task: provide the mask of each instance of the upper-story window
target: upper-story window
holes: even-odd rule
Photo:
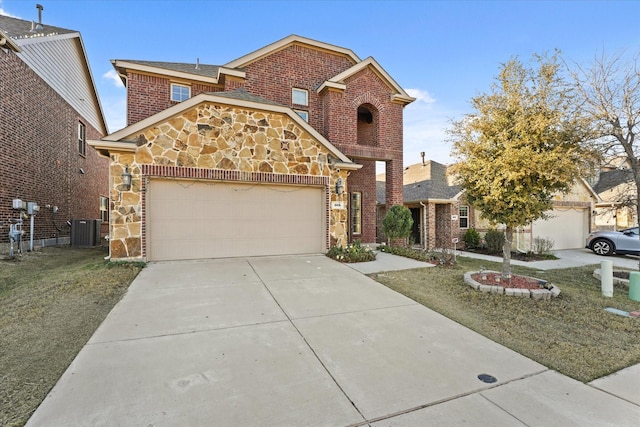
[[[171,101],[181,102],[190,98],[191,94],[191,88],[188,86],[177,84],[171,84]]]
[[[81,122],[79,122],[78,125],[78,153],[83,156],[87,155],[86,154],[86,129],[85,125]]]
[[[292,103],[295,105],[300,105],[307,106],[308,104],[308,91],[303,89],[296,88],[292,88]]]
[[[295,112],[307,122],[308,122],[308,113],[307,111],[299,110],[295,110]]]

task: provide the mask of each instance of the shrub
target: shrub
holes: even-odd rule
[[[440,265],[447,266],[454,266],[457,264],[454,250],[448,249],[436,249],[429,252],[429,257]]]
[[[391,239],[405,238],[409,236],[411,232],[413,224],[413,221],[410,210],[404,206],[400,205],[393,205],[386,214],[382,222],[383,231],[389,240],[393,240]]]
[[[496,230],[490,230],[485,233],[484,239],[486,243],[487,251],[491,254],[497,254],[501,252],[503,248],[505,240],[503,232]]]
[[[480,247],[480,235],[474,228],[470,228],[463,234],[463,239],[465,246],[465,248],[470,249],[474,249]]]
[[[381,245],[377,247],[379,251],[417,260],[422,261],[429,262],[433,260],[425,251],[408,247],[394,246],[385,245]]]
[[[535,254],[540,255],[548,254],[553,250],[554,244],[553,239],[547,238],[536,237],[533,241],[532,246],[532,250]]]
[[[343,246],[332,246],[326,255],[331,258],[341,262],[349,263],[364,262],[376,260],[376,254],[368,246],[364,245],[359,241]]]

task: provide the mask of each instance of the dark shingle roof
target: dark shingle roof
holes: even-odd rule
[[[434,161],[429,161],[425,164],[419,164],[408,166],[405,170],[403,192],[404,202],[415,202],[433,199],[449,200],[454,198],[461,190],[460,185],[449,185],[447,178],[447,166]],[[385,204],[386,200],[385,190],[386,186],[384,181],[376,181],[376,199],[378,204]],[[406,182],[415,179],[415,182]]]
[[[220,67],[216,65],[198,64],[196,69],[196,63],[180,63],[156,61],[132,60],[121,60],[121,61],[168,70],[196,75],[206,77],[217,77],[218,71]]]
[[[283,105],[259,96],[252,94],[248,92],[243,88],[239,88],[233,91],[221,92],[211,92],[210,94],[212,95],[229,98],[259,103],[263,104],[272,105],[283,106]]]
[[[446,200],[453,199],[461,190],[461,186],[450,186],[445,183],[429,180],[425,180],[416,183],[408,184],[403,186],[403,195],[405,203],[423,201],[430,199],[437,199]],[[376,181],[376,196],[378,204],[386,204],[386,185],[384,181]]]
[[[42,29],[38,29],[33,32],[31,31],[32,27],[32,21],[28,21],[10,17],[4,15],[0,15],[0,29],[11,38],[15,40],[37,37],[43,37],[62,34],[76,33],[77,31],[49,25],[45,24],[42,24]]]
[[[615,187],[624,183],[633,182],[633,175],[631,169],[615,169],[617,170],[605,171],[600,173],[598,182],[593,186],[593,190],[599,194]]]

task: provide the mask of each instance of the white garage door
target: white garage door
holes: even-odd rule
[[[170,260],[314,253],[323,253],[325,246],[325,228],[323,192],[321,188],[294,186],[183,180],[151,179],[147,191],[147,228],[148,256],[150,260]]]
[[[533,238],[538,237],[552,239],[554,242],[554,250],[582,248],[589,231],[589,224],[588,211],[585,209],[567,209],[565,210],[554,210],[550,219],[546,220],[534,221],[532,228],[532,234]]]

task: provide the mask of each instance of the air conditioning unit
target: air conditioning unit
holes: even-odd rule
[[[76,219],[71,221],[71,246],[76,247],[91,247],[100,245],[101,229],[101,220],[97,219]]]

